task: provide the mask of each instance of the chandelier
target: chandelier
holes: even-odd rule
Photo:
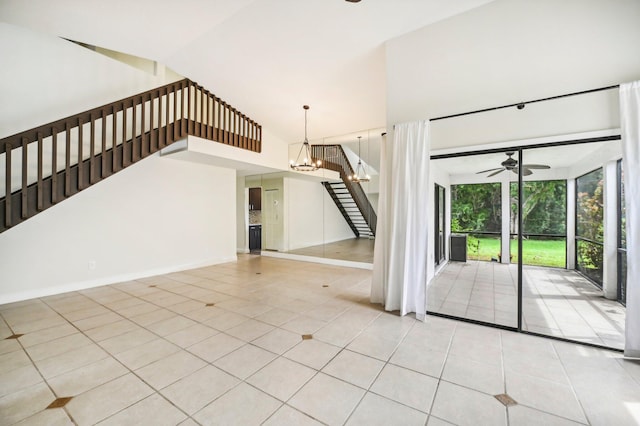
[[[366,173],[365,168],[362,163],[361,158],[360,150],[361,136],[358,136],[358,162],[354,174],[348,176],[348,179],[353,182],[370,182],[370,176]]]
[[[321,164],[321,161],[312,162],[311,157],[311,151],[309,143],[307,136],[307,112],[309,108],[308,104],[303,106],[303,108],[305,111],[305,135],[303,144],[300,150],[295,162],[292,159],[290,162],[290,166],[293,170],[305,172],[318,170]],[[302,157],[302,163],[300,161]]]

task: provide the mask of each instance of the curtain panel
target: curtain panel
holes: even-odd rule
[[[640,238],[640,81],[620,85],[620,112],[623,155],[624,180],[626,208],[627,273],[626,314],[625,337],[625,349],[624,353],[626,357],[640,358]]]
[[[387,311],[400,311],[401,316],[413,312],[419,320],[424,320],[426,312],[426,293],[429,250],[429,196],[430,192],[429,172],[430,148],[429,121],[421,121],[396,125],[392,143],[385,137],[382,142],[381,151],[380,188],[377,229],[374,252],[374,265],[372,278],[371,299],[372,303],[381,303]]]

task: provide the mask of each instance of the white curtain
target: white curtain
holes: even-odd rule
[[[625,343],[625,356],[629,357],[640,358],[640,200],[640,80],[632,83],[622,84],[620,88],[620,108],[623,154],[624,184],[626,208],[627,275],[626,310]]]
[[[381,146],[380,161],[380,188],[371,295],[371,302],[382,303],[387,311],[399,310],[402,316],[414,311],[417,319],[424,320],[426,309],[426,293],[429,245],[429,196],[432,191],[429,180],[429,162],[430,142],[428,121],[422,121],[396,125],[392,143],[385,137]]]

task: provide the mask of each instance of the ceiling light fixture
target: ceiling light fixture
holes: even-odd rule
[[[321,165],[321,161],[312,162],[311,155],[311,151],[307,136],[307,112],[309,109],[309,105],[304,105],[303,108],[305,111],[305,134],[304,141],[295,162],[292,159],[290,162],[290,167],[295,170],[305,172],[318,170]],[[302,156],[302,163],[299,162]]]
[[[366,172],[365,168],[362,163],[360,154],[360,150],[361,136],[358,136],[358,162],[355,171],[353,175],[348,176],[348,179],[353,182],[370,182],[370,176]]]

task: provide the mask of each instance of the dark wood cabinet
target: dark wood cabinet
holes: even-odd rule
[[[261,188],[249,188],[249,210],[261,210]]]
[[[252,252],[261,250],[261,225],[250,225],[249,228],[249,250]]]

